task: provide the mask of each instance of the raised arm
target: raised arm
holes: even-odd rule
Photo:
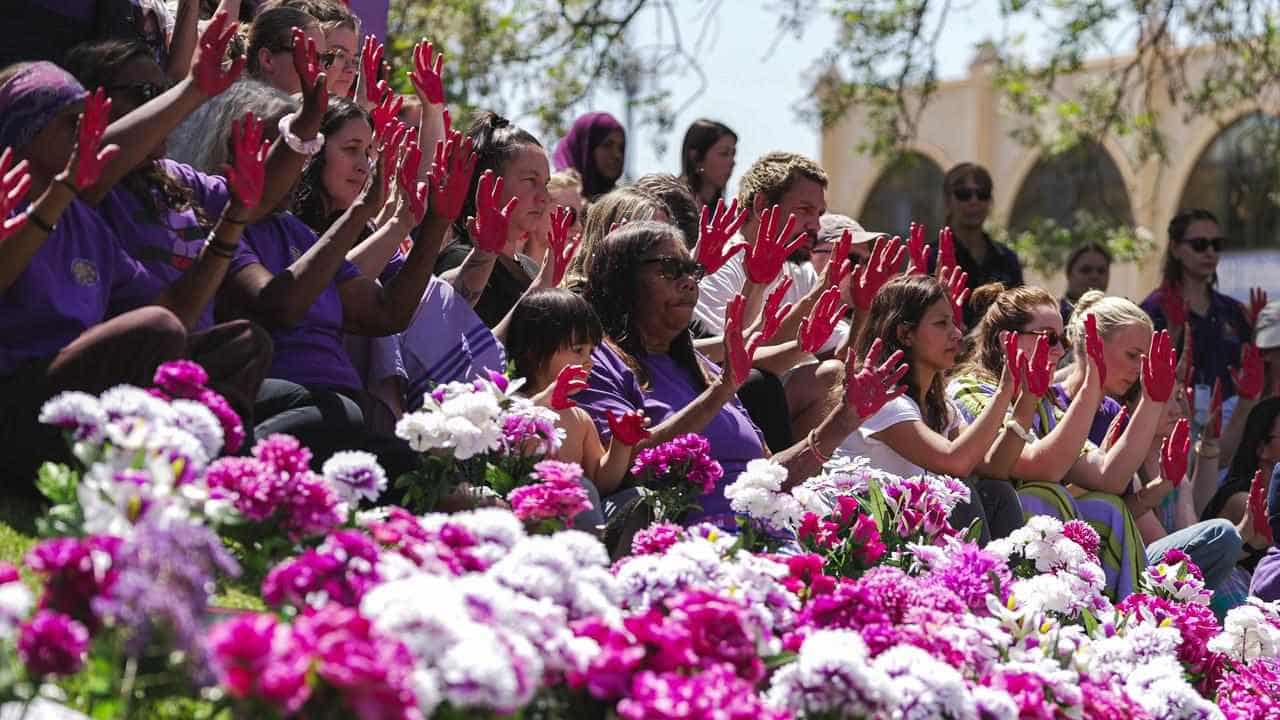
[[[172,35],[170,39],[166,65],[164,69],[166,77],[173,83],[179,82],[189,73],[198,40],[199,0],[179,0]],[[228,13],[231,18],[238,18],[238,6],[236,14]]]
[[[459,295],[474,306],[483,293],[499,254],[505,246],[510,218],[518,204],[518,197],[512,197],[505,207],[499,207],[499,200],[502,194],[503,179],[488,169],[481,177],[477,187],[476,202],[477,216],[468,219],[468,227],[474,246],[460,267],[443,276],[452,284]]]

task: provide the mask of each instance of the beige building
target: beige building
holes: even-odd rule
[[[1187,117],[1183,107],[1160,113],[1169,156],[1139,164],[1136,141],[1131,138],[1109,139],[1060,158],[1046,158],[1010,136],[1027,119],[1005,111],[991,77],[994,70],[989,49],[980,50],[964,79],[941,82],[920,122],[918,134],[905,161],[890,166],[856,150],[865,130],[856,109],[822,135],[821,161],[830,174],[829,208],[857,217],[867,228],[903,234],[911,218],[929,222],[932,232],[942,221],[942,177],[948,167],[969,160],[989,168],[995,183],[991,222],[1002,227],[1023,228],[1036,215],[1064,221],[1079,207],[1149,231],[1158,248],[1145,259],[1113,268],[1110,291],[1140,300],[1158,282],[1167,222],[1180,208],[1205,207],[1218,215],[1231,242],[1219,269],[1222,290],[1241,298],[1252,285],[1271,289],[1273,298],[1280,294],[1275,271],[1280,268],[1280,209],[1275,198],[1276,157],[1256,150],[1280,134],[1280,108],[1247,103],[1220,117]],[[1091,63],[1063,87],[1103,78],[1126,60],[1108,59]],[[1065,285],[1061,270],[1037,280],[1057,292]]]

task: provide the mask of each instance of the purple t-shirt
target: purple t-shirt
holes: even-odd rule
[[[603,343],[592,354],[593,368],[587,388],[574,395],[574,399],[592,418],[603,442],[608,443],[611,437],[607,419],[609,411],[620,412],[643,409],[654,427],[689,404],[703,392],[694,385],[689,372],[678,366],[669,355],[649,354],[636,358],[649,376],[650,386],[647,392],[642,389],[635,375],[616,352]],[[728,500],[724,496],[724,490],[743,471],[750,460],[765,457],[762,435],[736,397],[732,403],[726,404],[710,423],[699,431],[710,443],[713,457],[723,466],[724,476],[714,492],[701,497],[704,514],[691,513],[688,522],[694,522],[731,513]],[[703,362],[715,373],[718,369],[703,357]]]
[[[54,355],[84,332],[107,317],[109,296],[120,288],[134,282],[146,272],[123,251],[112,231],[92,208],[78,200],[73,200],[57,221],[54,232],[47,238],[13,286],[0,295],[0,375],[10,375],[26,362]]]
[[[162,169],[183,186],[192,190],[192,202],[203,210],[207,225],[202,226],[193,208],[178,212],[166,210],[158,215],[131,190],[118,184],[104,199],[97,209],[115,232],[125,250],[149,271],[135,282],[112,294],[110,303],[112,315],[149,304],[193,265],[205,244],[214,223],[230,198],[225,178],[203,174],[187,165],[164,159],[159,161]],[[196,329],[205,329],[213,324],[213,309],[211,304],[202,311]]]
[[[273,328],[274,358],[267,376],[291,381],[302,385],[357,390],[364,386],[343,345],[343,308],[338,286],[362,274],[355,265],[344,260],[333,281],[313,302],[302,321],[292,328]],[[245,229],[240,253],[231,261],[228,278],[253,264],[260,264],[275,275],[283,272],[319,240],[313,230],[289,212],[273,214]]]

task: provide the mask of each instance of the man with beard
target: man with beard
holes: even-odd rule
[[[777,279],[765,291],[750,299],[742,315],[749,326],[760,318],[766,295],[786,277],[793,283],[782,301],[810,308],[820,292],[821,279],[809,260],[820,229],[820,219],[826,210],[827,173],[813,160],[795,153],[771,152],[756,160],[739,181],[738,204],[748,213],[739,237],[754,244],[764,211],[777,204],[779,228],[793,215],[796,220],[788,243],[803,235],[804,241],[789,258]],[[820,364],[812,356],[807,358],[794,346],[795,334],[785,337],[781,332],[756,357],[755,369],[777,373],[785,387],[786,403],[794,437],[801,437],[820,421],[826,397],[840,375],[839,362]],[[744,253],[738,253],[717,271],[701,280],[699,301],[694,316],[699,331],[706,336],[722,335],[726,305],[736,295],[743,292],[748,281]],[[849,327],[842,321],[818,355],[826,357],[845,342]],[[703,342],[698,347],[718,361],[719,342]],[[747,398],[742,398],[758,425],[765,415],[757,412]]]

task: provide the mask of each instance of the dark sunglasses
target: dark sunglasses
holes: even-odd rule
[[[1070,344],[1065,335],[1061,334],[1054,330],[1048,330],[1024,331],[1019,331],[1020,334],[1030,334],[1046,338],[1050,347],[1059,346],[1065,350],[1070,349]]]
[[[706,268],[700,263],[694,260],[670,256],[663,256],[642,261],[644,265],[655,264],[659,265],[659,273],[665,279],[675,281],[687,276],[691,277],[695,282],[699,282],[706,274]]]
[[[140,104],[148,102],[166,91],[167,87],[159,84],[147,82],[139,82],[124,84],[113,85],[105,87],[107,94],[125,93],[129,95]]]
[[[1220,252],[1222,247],[1226,244],[1228,238],[1222,237],[1195,237],[1193,238],[1184,238],[1182,242],[1191,247],[1195,252],[1204,252],[1211,246],[1215,252]]]
[[[991,190],[987,189],[978,189],[963,187],[953,189],[953,195],[958,202],[966,202],[972,199],[976,195],[977,199],[984,202],[991,200],[992,196]]]

